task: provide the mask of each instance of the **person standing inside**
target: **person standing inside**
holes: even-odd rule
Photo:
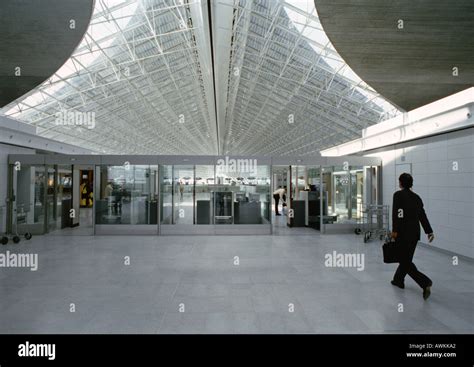
[[[184,190],[184,185],[182,181],[180,180],[178,184],[179,186],[180,198],[181,202],[183,200]]]
[[[108,203],[109,213],[109,215],[111,215],[113,210],[114,212],[116,208],[114,207],[113,200],[113,186],[111,182],[108,182],[105,188],[104,189],[104,198],[107,199]]]
[[[402,173],[399,178],[399,185],[401,190],[395,192],[393,196],[392,219],[392,236],[398,243],[400,254],[400,261],[391,283],[396,286],[403,289],[405,276],[408,274],[423,290],[423,297],[426,301],[431,293],[432,280],[424,274],[420,272],[412,261],[417,244],[420,239],[420,223],[428,237],[428,241],[431,243],[435,237],[425,212],[422,200],[418,195],[411,190],[413,183],[413,177],[407,173]]]
[[[104,197],[107,198],[112,196],[113,194],[113,187],[111,182],[108,182],[104,190]]]
[[[280,216],[281,215],[278,210],[279,203],[280,199],[285,203],[286,195],[286,186],[283,188],[279,188],[273,192],[273,196],[275,201],[275,214],[276,216]]]

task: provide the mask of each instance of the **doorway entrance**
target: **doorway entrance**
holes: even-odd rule
[[[93,170],[93,165],[56,165],[52,166],[47,166],[47,195],[46,199],[47,207],[47,234],[64,236],[73,235],[82,235],[89,236],[94,234],[93,225],[94,191]]]
[[[321,204],[319,199],[321,186],[320,175],[321,166],[299,165],[295,165],[275,165],[272,167],[273,175],[273,191],[272,220],[274,233],[284,233],[291,228],[301,228],[301,231],[307,231],[306,227],[320,230],[320,220]],[[278,213],[276,204],[279,195]]]

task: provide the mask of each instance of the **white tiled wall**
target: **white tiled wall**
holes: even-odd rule
[[[457,253],[474,258],[474,128],[418,140],[389,147],[367,154],[381,157],[383,161],[383,200],[385,204],[392,204],[392,196],[399,184],[395,173],[397,164],[411,164],[411,173],[414,178],[413,190],[420,195],[424,202],[426,212],[431,223],[436,237],[432,245]],[[453,170],[453,162],[457,162],[458,170]],[[425,242],[426,237],[422,236],[421,242]]]

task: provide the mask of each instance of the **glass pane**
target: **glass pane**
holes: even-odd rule
[[[173,180],[173,169],[172,165],[164,165],[160,167],[160,191],[161,196],[160,207],[160,220],[161,224],[173,224],[172,208],[173,188],[172,182]]]
[[[363,167],[357,167],[351,170],[351,217],[354,221],[361,218],[363,198],[364,188],[364,172]]]
[[[270,166],[264,165],[258,165],[255,159],[231,159],[225,164],[216,166],[216,177],[217,183],[214,187],[213,195],[214,213],[214,224],[258,224],[269,223],[270,219]]]
[[[56,225],[55,229],[60,229],[72,226],[72,219],[70,215],[70,211],[72,208],[72,167],[69,165],[58,165],[57,170],[56,197],[56,203],[57,209]]]
[[[346,221],[349,217],[350,195],[349,191],[350,179],[348,171],[343,171],[341,167],[335,167],[335,172],[333,172],[333,186],[334,204],[333,213],[337,215],[337,221],[340,222]]]
[[[17,216],[18,229],[21,234],[27,231],[39,234],[44,233],[45,213],[46,213],[45,206],[46,185],[45,178],[45,166],[40,166],[22,165],[21,168],[17,173],[17,187],[16,194]]]
[[[126,165],[122,166],[100,166],[100,188],[99,192],[100,196],[96,203],[96,224],[157,224],[157,207],[156,186],[155,184],[157,167],[146,165]]]
[[[47,227],[49,231],[56,229],[57,210],[56,201],[56,187],[55,183],[57,179],[57,172],[55,167],[49,166],[47,169]]]
[[[305,190],[307,186],[307,174],[306,167],[304,166],[292,166],[292,198],[298,200],[300,197],[299,193]]]
[[[361,217],[362,207],[365,196],[364,167],[360,166],[351,166],[349,170],[344,170],[342,166],[323,167],[323,182],[325,191],[327,191],[328,205],[328,215],[325,219],[326,223],[348,223],[356,222]]]
[[[214,191],[215,184],[214,169],[214,165],[196,165],[195,168],[195,224],[201,225],[206,224],[211,224],[211,192]]]
[[[322,168],[323,190],[323,199],[327,204],[327,211],[326,211],[328,216],[332,216],[334,213],[333,191],[332,178],[332,167],[324,167]]]
[[[147,224],[158,224],[158,200],[159,196],[158,191],[158,165],[150,165],[147,172],[148,177],[147,182],[148,186],[146,191],[147,195],[147,199],[148,203],[147,212],[148,217]]]
[[[173,208],[174,218],[174,224],[193,224],[194,220],[194,166],[176,165],[173,167],[174,181],[173,183],[174,187],[174,204]]]
[[[270,171],[270,166],[263,165],[257,167],[258,180],[257,183],[256,192],[259,196],[257,197],[260,203],[261,221],[262,224],[266,224],[270,223],[271,207],[271,189],[270,185],[271,181]]]
[[[323,216],[327,216],[327,198],[325,194],[322,206],[320,201],[321,199],[320,191],[321,185],[321,171],[319,167],[308,167],[307,172],[307,190],[309,190],[308,195],[308,226],[314,228],[318,230],[320,229],[321,211],[321,207],[323,211]]]

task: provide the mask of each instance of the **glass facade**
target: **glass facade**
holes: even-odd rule
[[[40,234],[77,226],[69,215],[72,207],[93,208],[95,234],[111,234],[118,229],[115,225],[141,226],[134,233],[190,234],[195,233],[212,234],[227,229],[238,235],[239,228],[251,231],[261,226],[257,231],[272,224],[273,191],[280,186],[287,186],[287,207],[281,211],[288,216],[277,225],[304,226],[320,229],[320,224],[355,224],[361,218],[364,205],[377,203],[378,191],[378,166],[314,165],[274,165],[257,163],[256,159],[226,159],[208,160],[215,163],[187,164],[101,164],[89,165],[86,171],[73,165],[63,164],[23,165],[21,170],[16,172],[17,208],[16,213],[19,231]],[[127,233],[127,227],[120,227],[121,233]],[[80,179],[87,172],[87,180]]]

